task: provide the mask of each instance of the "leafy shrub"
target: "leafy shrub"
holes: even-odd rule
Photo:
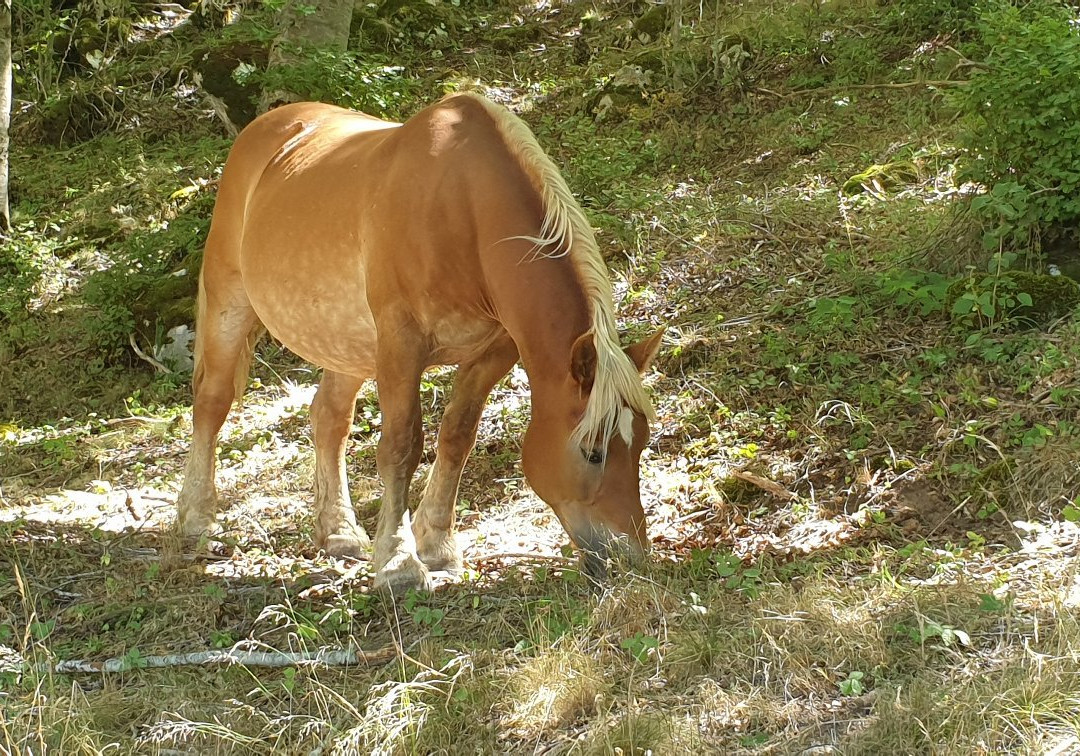
[[[157,344],[171,326],[192,321],[197,278],[213,197],[208,192],[164,227],[132,235],[116,253],[117,262],[109,268],[94,273],[86,280],[85,300],[95,311],[95,316],[83,322],[82,329],[91,342],[100,349],[117,352],[125,350],[130,335],[139,332]]]
[[[365,54],[362,63],[356,53],[325,49],[295,51],[296,62],[263,70],[251,68],[238,70],[235,75],[243,85],[254,85],[266,91],[286,91],[295,93],[304,99],[333,103],[361,110],[375,115],[400,117],[399,103],[411,101],[418,86],[415,81],[404,76],[401,67],[388,64],[379,57]]]
[[[1021,8],[996,0],[980,14],[978,25],[979,44],[987,70],[973,74],[969,85],[956,90],[950,99],[969,119],[960,140],[967,152],[960,176],[992,188],[988,193],[975,199],[972,206],[985,228],[984,242],[989,249],[1026,244],[1037,239],[1041,231],[1054,226],[1075,225],[1080,219],[1080,30],[1075,12],[1055,0],[1035,0]]]
[[[976,0],[891,0],[887,3],[886,26],[901,34],[918,37],[930,37],[939,35],[945,32],[965,32],[970,30],[976,14]]]

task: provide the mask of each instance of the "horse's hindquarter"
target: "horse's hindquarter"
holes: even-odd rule
[[[360,233],[360,219],[377,182],[378,165],[370,155],[394,125],[325,106],[310,113],[302,112],[287,138],[262,173],[247,204],[239,263],[245,290],[260,319],[274,337],[303,358],[330,370],[367,377],[374,374],[375,326],[366,295],[367,286]]]

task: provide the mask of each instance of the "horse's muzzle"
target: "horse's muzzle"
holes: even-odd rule
[[[646,553],[640,544],[626,535],[614,534],[606,528],[590,527],[586,533],[572,534],[582,553],[582,569],[587,578],[595,584],[603,584],[613,571],[621,571],[640,566],[645,562]]]

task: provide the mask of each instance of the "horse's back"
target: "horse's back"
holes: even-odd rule
[[[329,105],[308,103],[283,106],[257,119],[239,135],[224,170],[204,269],[242,291],[267,329],[281,342],[307,360],[343,373],[370,375],[374,369],[377,310],[407,308],[434,344],[433,361],[460,362],[501,332],[486,292],[478,252],[510,237],[537,233],[543,212],[537,193],[504,142],[485,104],[465,95],[443,99],[400,125]]]

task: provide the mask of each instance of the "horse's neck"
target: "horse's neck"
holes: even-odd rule
[[[535,402],[538,390],[541,395],[565,385],[570,368],[571,352],[575,340],[590,328],[591,318],[587,297],[569,256],[535,258],[531,256],[531,243],[523,240],[503,241],[509,249],[497,250],[495,262],[485,267],[491,289],[490,294],[500,320],[517,345],[524,368],[529,376]]]

